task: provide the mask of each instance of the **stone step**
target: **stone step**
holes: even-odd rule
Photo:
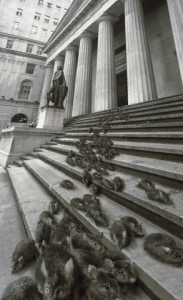
[[[15,160],[14,163],[16,166],[21,167],[22,167],[22,160]]]
[[[10,282],[19,278],[23,276],[29,276],[34,277],[34,268],[35,264],[34,262],[30,265],[22,270],[20,273],[11,275],[10,267],[11,261],[11,257],[16,245],[23,239],[27,238],[27,234],[19,211],[13,191],[11,187],[7,173],[1,166],[0,169],[0,223],[1,227],[0,234],[0,240],[1,244],[0,249],[0,299],[4,289]],[[12,166],[20,171],[23,168],[20,168]]]
[[[141,154],[144,156],[149,155],[149,153],[157,153],[157,155],[163,154],[163,158],[165,159],[169,155],[177,156],[177,160],[180,161],[182,160],[183,149],[183,145],[179,144],[175,145],[170,144],[156,143],[130,142],[126,141],[120,142],[122,141],[114,141],[113,144],[112,149],[114,148],[118,150],[119,152],[121,149],[121,153],[132,151],[137,152],[141,151],[140,156]],[[69,139],[66,138],[60,139],[61,138],[57,139],[58,143],[56,146],[41,145],[41,149],[42,148],[53,150],[64,151],[68,154],[69,150],[73,150],[77,153],[79,153],[79,151],[75,146],[75,145],[78,140],[79,139]],[[87,141],[88,144],[92,142],[88,141]],[[99,147],[94,147],[95,150]]]
[[[37,182],[33,176],[23,167],[19,168],[16,166],[12,165],[7,171],[10,177],[11,181],[20,211],[27,232],[29,237],[34,239],[35,235],[35,231],[40,213],[43,211],[48,209],[48,205],[51,199],[50,197]],[[39,160],[32,158],[32,160],[27,160],[27,162],[33,161],[36,162]]]
[[[37,152],[42,152],[42,149],[38,148],[35,148],[34,151]]]
[[[120,130],[120,132],[125,131],[135,131],[135,132],[140,130],[141,132],[144,131],[170,131],[183,131],[183,122],[174,122],[166,123],[168,122],[154,123],[150,123],[149,125],[147,121],[146,124],[131,124],[120,121],[114,121],[110,123],[110,125],[111,127],[109,131],[116,131]],[[67,126],[67,132],[88,132],[88,128],[91,127],[92,127],[101,131],[102,129],[97,126],[96,122],[90,123],[90,126],[87,127],[81,123],[74,126]]]
[[[183,104],[183,96],[181,93],[181,95],[165,98],[149,101],[143,103],[139,103],[130,105],[126,105],[121,107],[119,107],[119,109],[124,110],[129,110],[133,111],[138,110],[146,110],[156,107],[154,108],[158,108],[181,105]],[[106,110],[92,113],[84,115],[79,116],[79,118],[87,118],[91,116],[100,116],[104,114],[106,114],[110,111],[114,111],[116,109],[112,109],[107,111]]]
[[[164,185],[159,182],[159,178],[155,175],[152,180],[157,188],[162,190],[170,194],[171,204],[169,205],[164,204],[153,201],[148,199],[146,193],[142,189],[137,188],[137,184],[141,179],[145,178],[149,179],[147,175],[147,170],[143,177],[141,173],[139,175],[127,173],[122,167],[122,169],[116,168],[116,171],[109,171],[109,175],[105,176],[106,178],[110,180],[116,176],[120,176],[125,182],[125,188],[123,192],[118,193],[109,190],[101,186],[100,182],[93,180],[94,183],[97,184],[104,195],[109,196],[115,201],[121,204],[137,213],[142,215],[145,218],[154,222],[155,220],[158,225],[171,233],[174,232],[183,240],[183,233],[181,228],[183,227],[183,209],[182,205],[183,191],[173,186],[168,186]],[[77,180],[82,181],[82,174],[83,170],[79,166],[72,167],[65,162],[66,155],[60,154],[46,150],[43,151],[45,152],[39,153],[39,157],[44,161],[62,171],[66,174]],[[154,215],[157,217],[154,220]]]
[[[35,158],[38,157],[38,153],[36,152],[29,152],[28,155]]]
[[[119,141],[117,140],[124,141],[132,141],[158,143],[171,143],[182,144],[183,142],[183,132],[140,132],[142,131],[136,132],[110,132],[110,131],[105,135],[112,139],[112,141]],[[78,133],[67,132],[65,136],[65,138],[76,138],[85,137],[87,138],[92,136],[92,134],[82,132]],[[105,134],[100,133],[101,138]]]
[[[33,159],[29,156],[25,155],[21,157],[21,160],[28,160]]]
[[[183,101],[180,105],[180,103],[171,103],[167,105],[159,106],[158,107],[154,105],[149,109],[143,107],[139,107],[139,108],[135,110],[129,106],[128,106],[124,108],[119,108],[119,112],[124,112],[128,114],[129,115],[129,119],[134,118],[141,117],[158,116],[166,116],[174,114],[179,114],[180,111],[183,107]],[[116,110],[108,110],[110,111],[101,112],[101,114],[99,115],[91,114],[90,116],[86,115],[82,116],[77,116],[79,117],[72,120],[73,124],[79,123],[83,123],[88,122],[89,118],[91,122],[93,120],[97,120],[101,117],[104,117],[108,115],[111,111],[112,112]],[[119,119],[116,115],[115,119],[117,120]]]
[[[50,141],[52,142],[48,142],[45,144],[50,145],[56,145],[58,144],[54,141]]]
[[[139,279],[160,299],[166,299],[177,300],[182,299],[183,291],[181,273],[181,268],[176,268],[157,261],[157,260],[149,256],[143,249],[143,238],[135,238],[127,248],[122,251],[126,256],[132,260],[134,268]],[[96,233],[103,232],[104,236],[103,243],[111,250],[116,248],[110,238],[109,229],[107,228],[98,228],[90,218],[86,217],[84,213],[76,210],[70,206],[70,200],[74,197],[81,197],[88,192],[88,189],[81,183],[75,180],[74,182],[75,188],[72,192],[59,187],[59,181],[69,178],[66,175],[58,170],[42,161],[31,161],[24,161],[24,164],[43,186],[53,194],[70,212],[74,214],[83,225],[89,230]],[[121,216],[128,215],[136,217],[138,221],[142,222],[145,233],[145,235],[155,232],[160,232],[167,233],[159,228],[128,210],[122,206],[114,202],[109,198],[100,194],[99,196],[101,207],[104,212],[107,216],[110,224]],[[177,239],[178,244],[182,247],[182,242]],[[176,278],[175,282],[172,286],[172,278]],[[130,299],[139,299],[135,294],[135,298],[131,296]]]
[[[14,190],[16,194],[23,218],[30,237],[34,238],[35,234],[35,230],[37,223],[39,215],[42,211],[46,209],[51,199],[45,191],[41,188],[39,183],[43,169],[41,165],[43,162],[33,158],[32,163],[33,167],[38,163],[40,171],[37,175],[37,181],[32,177],[31,172],[35,178],[34,169],[29,166],[29,172],[24,168],[18,169],[14,166],[10,168],[9,173]],[[68,201],[68,191],[60,188],[62,195],[63,199],[67,199],[64,201],[66,202],[62,201],[52,193],[52,188],[54,191],[54,187],[58,187],[59,183],[65,178],[69,179],[71,178],[66,176],[66,175],[44,163],[44,170],[47,174],[49,179],[48,181],[43,179],[45,183],[44,188],[62,203],[62,205]],[[98,233],[98,229],[94,223],[90,220],[85,222],[85,215],[80,214],[69,206],[71,208],[70,211],[78,216],[78,220],[81,221],[80,219],[84,220],[84,225],[91,231]],[[126,298],[126,300],[151,300],[140,288],[138,288],[135,294],[131,293]],[[84,185],[79,183],[75,183],[75,187],[77,190],[78,197],[80,193],[84,194],[88,192]],[[104,229],[106,232],[107,237],[103,238],[109,249],[115,249],[115,246],[108,240],[109,234],[108,230]],[[22,189],[22,178],[26,179],[25,189]],[[107,198],[104,198],[101,200],[104,206]],[[128,213],[127,210],[122,212],[122,215],[126,215]],[[29,185],[29,195],[26,194]],[[53,173],[54,177],[52,179],[51,177]],[[136,267],[134,262],[134,269]],[[39,197],[39,202],[37,201]]]

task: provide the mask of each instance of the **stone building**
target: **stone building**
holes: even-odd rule
[[[36,120],[37,116],[38,106],[35,102],[39,102],[44,74],[44,66],[46,58],[46,54],[43,53],[43,48],[46,42],[55,29],[60,19],[62,18],[71,2],[70,0],[39,1],[23,0],[3,0],[0,4],[0,87],[0,103],[2,99],[18,101],[25,101],[24,105],[27,106],[27,102],[32,102],[36,104],[31,106],[34,111],[34,119],[32,119],[32,113],[28,113],[29,122]],[[7,122],[11,121],[14,106],[9,106],[9,112],[4,114],[3,107],[3,103],[2,101],[1,110],[1,120],[0,129],[4,128]],[[4,115],[8,118],[3,123]]]
[[[44,52],[47,53],[45,83],[41,98],[41,106],[45,100],[45,87],[49,85],[55,66],[59,63],[63,64],[66,79],[69,91],[65,103],[65,118],[81,115],[113,108],[123,105],[139,103],[179,94],[183,93],[182,80],[183,75],[182,58],[182,46],[180,30],[182,24],[180,4],[172,5],[171,1],[162,0],[160,1],[141,1],[102,1],[75,1],[67,13],[63,21],[58,24],[57,29],[46,44]]]

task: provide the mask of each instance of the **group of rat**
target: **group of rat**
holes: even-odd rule
[[[129,245],[133,236],[144,236],[142,227],[134,217],[130,216],[124,216],[113,222],[110,228],[110,236],[116,246],[116,250],[112,251],[108,250],[101,241],[103,235],[94,235],[84,230],[77,220],[72,217],[60,208],[57,202],[52,200],[49,205],[49,209],[40,214],[35,233],[35,240],[27,238],[18,243],[12,255],[12,261],[11,265],[12,273],[17,273],[34,259],[36,259],[35,278],[24,276],[14,281],[7,286],[4,291],[1,300],[78,300],[113,300],[128,299],[129,292],[135,289],[134,285],[136,280],[136,276],[128,259],[122,254],[121,250]],[[86,144],[86,138],[81,138],[77,145],[83,157],[76,157],[75,152],[71,150],[66,159],[67,163],[73,166],[77,165],[84,169],[82,177],[82,181],[90,190],[90,194],[85,194],[82,198],[75,198],[71,199],[70,204],[75,208],[86,212],[86,215],[92,218],[97,226],[108,227],[108,221],[100,206],[100,200],[96,197],[100,192],[98,184],[92,183],[97,181],[103,186],[108,189],[116,192],[120,192],[124,189],[125,183],[119,176],[115,176],[111,181],[102,177],[108,174],[108,170],[114,171],[114,165],[103,161],[102,156],[110,160],[118,152],[114,149],[110,149],[113,144],[108,136],[99,136],[99,131],[90,127],[89,132],[94,134],[90,138],[90,142]],[[144,249],[153,256],[164,262],[173,264],[179,267],[183,262],[183,249],[177,246],[176,241],[168,235],[160,233],[154,233],[145,237],[144,242]],[[165,203],[169,203],[169,195],[160,190],[156,189],[154,184],[150,181],[146,180],[141,180],[137,186],[145,190],[149,199]],[[102,128],[104,135],[110,127],[108,121],[112,120],[116,115],[120,116],[120,112],[117,110],[104,119],[100,119],[98,126]],[[63,180],[60,185],[61,188],[74,189],[74,184],[69,180]],[[128,119],[128,114],[122,113],[123,118]],[[95,153],[92,146],[97,146],[98,150]],[[92,175],[88,172],[95,169]]]

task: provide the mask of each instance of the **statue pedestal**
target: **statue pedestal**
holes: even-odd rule
[[[39,120],[38,123],[37,128],[42,128],[55,130],[61,130],[63,127],[63,122],[65,111],[64,109],[57,107],[56,108],[52,106],[46,107],[48,106],[42,106],[40,110]]]

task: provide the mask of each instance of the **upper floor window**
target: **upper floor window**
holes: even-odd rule
[[[47,8],[52,8],[52,3],[48,2],[47,3]]]
[[[27,44],[26,52],[31,53],[32,53],[33,45],[34,44]]]
[[[61,8],[60,6],[56,5],[55,12],[60,12]]]
[[[45,0],[38,0],[38,5],[41,6],[43,5],[44,1]]]
[[[38,29],[38,27],[36,26],[32,26],[31,33],[36,34]]]
[[[40,20],[40,18],[41,14],[36,12],[34,18],[36,20]]]
[[[37,53],[38,55],[42,55],[43,51],[43,48],[39,46],[38,45]]]
[[[47,33],[47,29],[43,28],[42,29],[42,35],[46,35]]]
[[[24,9],[20,9],[18,8],[16,12],[16,15],[21,16],[22,16],[23,10]]]
[[[53,24],[56,26],[58,23],[58,19],[53,19]]]
[[[65,14],[67,10],[67,8],[64,8],[63,11]]]
[[[15,41],[11,40],[7,40],[6,48],[11,49],[13,46],[13,42]]]
[[[50,19],[50,17],[49,16],[45,16],[44,22],[47,23],[49,23]]]
[[[20,23],[18,22],[14,22],[13,27],[13,29],[18,29],[20,25]]]
[[[27,80],[21,83],[21,85],[19,95],[19,99],[22,100],[27,100],[29,99],[30,91],[32,87],[33,86],[31,81]],[[26,121],[24,118],[22,118],[23,120]]]
[[[33,74],[34,72],[35,65],[33,64],[29,64],[28,62],[26,70],[27,75],[28,74]]]

